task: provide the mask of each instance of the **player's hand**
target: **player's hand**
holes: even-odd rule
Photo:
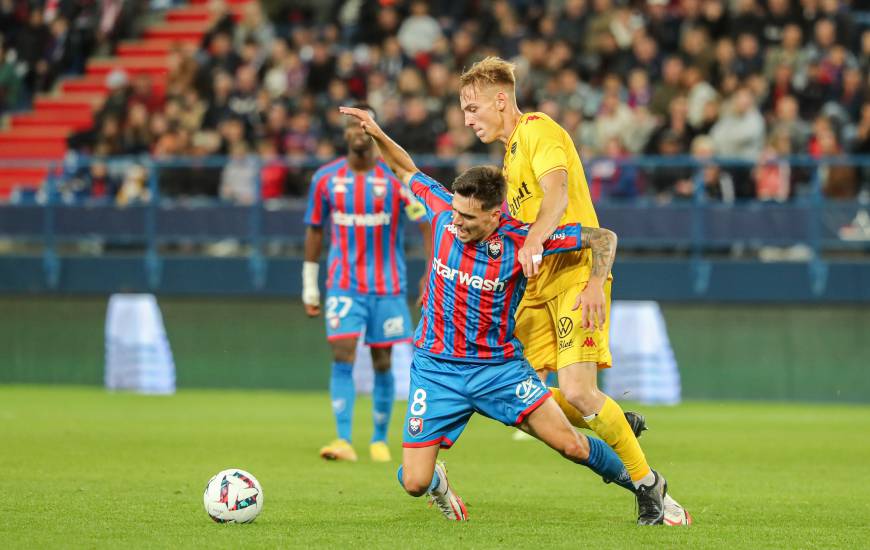
[[[310,317],[317,317],[320,313],[320,293],[318,285],[319,263],[312,261],[303,261],[302,280],[302,292],[301,297],[306,314]]]
[[[351,107],[340,106],[339,111],[343,114],[354,118],[358,120],[362,129],[369,135],[373,137],[378,136],[383,132],[374,120],[368,111]]]
[[[606,299],[603,285],[592,282],[588,282],[586,286],[576,299],[572,309],[575,311],[582,306],[581,317],[581,327],[584,329],[590,329],[597,330],[604,327],[606,320]]]
[[[518,260],[522,266],[524,275],[528,278],[534,277],[538,274],[540,264],[542,260],[543,251],[543,247],[541,243],[527,239],[518,253]]]

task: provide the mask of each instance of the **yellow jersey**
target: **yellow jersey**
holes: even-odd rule
[[[537,112],[523,114],[508,140],[504,158],[503,173],[507,183],[507,205],[511,216],[525,223],[533,223],[537,217],[543,197],[543,191],[539,182],[543,176],[556,170],[566,170],[568,185],[568,206],[559,224],[579,223],[587,227],[599,227],[583,168],[576,148],[569,134],[546,114]],[[587,249],[577,252],[550,255],[544,258],[537,277],[529,280],[524,299],[531,304],[546,302],[575,285],[588,281],[591,269],[591,252]]]

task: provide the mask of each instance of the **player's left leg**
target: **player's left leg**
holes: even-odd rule
[[[556,403],[550,399],[526,417],[520,425],[521,429],[545,443],[569,460],[588,467],[607,482],[612,482],[634,492],[627,470],[612,449],[602,440],[582,434],[573,429]]]
[[[370,346],[374,373],[373,398],[373,417],[374,427],[370,452],[372,460],[385,463],[391,459],[387,442],[387,432],[395,398],[395,384],[391,368],[391,353],[393,344],[411,340],[411,320],[405,296],[379,296],[370,298],[369,316],[367,320],[365,342]]]
[[[387,441],[387,433],[395,397],[395,384],[393,374],[391,370],[391,357],[392,346],[370,347],[374,373],[373,396],[373,434],[370,446],[370,454],[373,461],[378,462],[389,462],[391,457]]]
[[[596,330],[582,328],[580,310],[573,309],[573,300],[582,289],[582,284],[561,295],[557,304],[558,320],[559,351],[557,365],[560,388],[567,402],[577,408],[590,428],[614,450],[625,466],[636,489],[639,511],[638,524],[662,524],[664,517],[664,499],[667,492],[667,485],[663,477],[651,469],[635,434],[619,404],[601,391],[597,386],[598,369],[610,366],[612,360],[609,349],[610,281],[605,288],[607,299],[607,313],[605,323]]]

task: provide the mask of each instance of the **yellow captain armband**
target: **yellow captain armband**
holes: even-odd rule
[[[425,207],[417,200],[413,200],[405,207],[404,211],[408,218],[412,221],[417,221],[424,217],[426,213]]]

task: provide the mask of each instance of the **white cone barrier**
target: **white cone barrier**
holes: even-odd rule
[[[150,294],[114,294],[109,299],[105,330],[105,386],[111,390],[127,390],[151,394],[170,394],[175,392],[175,365],[159,307],[156,298]]]
[[[602,372],[604,391],[614,399],[638,401],[649,404],[678,404],[681,399],[681,388],[680,377],[675,357],[667,333],[665,321],[659,304],[654,301],[615,301],[611,306],[610,345],[613,361],[613,367]]]

